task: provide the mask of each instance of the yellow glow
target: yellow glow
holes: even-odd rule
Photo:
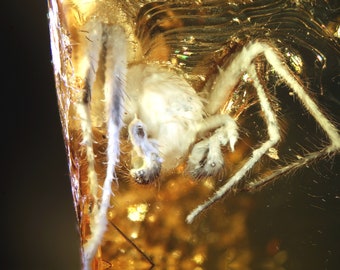
[[[196,254],[193,258],[193,261],[198,264],[202,264],[204,261],[204,256],[200,253]]]
[[[132,221],[136,222],[140,222],[144,220],[147,212],[148,212],[148,205],[144,203],[140,204],[138,204],[132,205],[128,207],[128,218]]]
[[[138,233],[137,232],[133,232],[131,235],[131,238],[136,239],[138,238]]]

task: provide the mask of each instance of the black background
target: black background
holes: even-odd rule
[[[50,53],[47,11],[47,1],[41,0],[26,1],[12,0],[1,3],[1,60],[2,68],[1,101],[2,147],[1,190],[2,220],[4,239],[2,247],[2,257],[1,261],[2,269],[59,269],[80,269],[79,242],[75,214],[73,206],[67,164],[58,112]]]

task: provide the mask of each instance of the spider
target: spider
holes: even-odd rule
[[[267,128],[268,139],[260,144],[252,153],[248,160],[207,201],[200,205],[187,216],[187,222],[192,223],[196,216],[212,204],[220,199],[234,186],[239,183],[261,158],[281,140],[280,131],[277,117],[266,92],[266,83],[258,76],[256,62],[261,57],[270,65],[275,72],[295,94],[301,103],[329,138],[330,143],[321,150],[301,158],[298,163],[290,164],[280,170],[279,174],[305,164],[323,155],[338,152],[340,148],[340,137],[339,132],[306,91],[305,87],[285,63],[282,54],[273,42],[259,39],[252,40],[245,43],[241,50],[236,51],[220,69],[210,86],[209,96],[204,98],[196,92],[181,72],[168,65],[156,62],[141,62],[128,63],[128,45],[125,30],[119,25],[108,25],[93,17],[83,28],[86,36],[82,51],[84,52],[79,62],[78,77],[82,79],[82,84],[79,101],[76,107],[81,120],[83,135],[83,142],[86,147],[89,179],[97,179],[94,168],[95,158],[93,152],[91,105],[92,91],[98,69],[103,68],[105,72],[103,87],[107,128],[107,168],[101,202],[93,227],[94,235],[85,248],[85,257],[89,260],[93,255],[107,224],[106,214],[111,194],[111,184],[115,177],[115,168],[119,161],[120,131],[125,124],[128,128],[128,136],[132,146],[130,175],[138,184],[149,184],[159,177],[162,170],[171,170],[186,159],[187,171],[195,178],[217,175],[225,165],[221,148],[227,147],[231,152],[236,148],[239,137],[239,130],[236,120],[226,113],[220,113],[221,108],[232,94],[242,77],[246,74],[256,91]],[[106,55],[101,63],[102,54]],[[275,176],[274,172],[269,178]]]

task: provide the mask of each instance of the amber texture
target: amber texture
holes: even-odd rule
[[[116,0],[88,1],[67,1],[49,0],[49,11],[51,43],[58,101],[70,171],[71,185],[82,244],[86,242],[91,232],[89,226],[93,197],[89,190],[87,179],[87,162],[81,134],[80,121],[76,108],[83,78],[77,77],[77,56],[83,52],[79,41],[87,35],[81,29],[88,19],[95,17],[106,23],[122,25],[127,33],[129,44],[129,62],[140,61],[156,61],[165,62],[184,73],[188,80],[198,92],[202,91],[207,79],[216,76],[218,67],[227,62],[232,53],[252,38],[271,38],[281,45],[283,53],[287,56],[287,62],[297,75],[314,78],[316,87],[322,91],[321,77],[325,69],[326,54],[315,45],[319,37],[324,38],[324,52],[339,51],[331,37],[335,35],[338,28],[331,22],[328,27],[314,21],[306,8],[298,9],[298,5],[288,5],[288,1],[254,1],[261,4],[255,4],[250,1],[237,1],[227,4],[222,1],[170,1],[166,4],[152,1],[120,1]],[[107,213],[109,225],[101,245],[93,262],[93,270],[114,269],[204,269],[251,269],[258,254],[249,243],[250,231],[248,218],[256,206],[255,196],[239,190],[249,190],[248,184],[236,188],[231,194],[206,211],[191,226],[185,222],[185,218],[196,206],[204,201],[238,169],[249,155],[253,146],[267,137],[261,114],[249,84],[245,80],[234,93],[232,108],[226,106],[224,110],[233,115],[242,129],[242,137],[234,153],[225,150],[226,170],[218,176],[198,181],[191,178],[185,171],[185,163],[169,172],[164,172],[158,181],[147,186],[137,185],[129,175],[130,158],[129,153],[130,146],[123,129],[121,143],[122,152],[120,164],[117,168],[118,182],[112,186],[112,206]],[[276,148],[254,169],[248,182],[272,172],[293,157],[297,158],[305,151],[317,146],[317,140],[305,143],[305,137],[299,135],[303,130],[299,128],[294,131],[296,135],[283,137],[285,141],[278,154]],[[99,95],[94,98],[92,117],[97,172],[100,184],[105,176],[106,148],[106,127],[102,100]],[[288,252],[280,247],[281,240],[272,235],[266,243],[263,259],[256,263],[262,265],[264,269],[279,269],[288,259]],[[300,50],[306,48],[315,67],[314,71],[306,70],[309,61],[302,60]],[[274,109],[279,114],[296,107],[284,107],[272,97]],[[289,118],[280,119],[283,130],[292,125]],[[264,64],[262,71],[264,77],[274,77]],[[290,158],[277,160],[283,154],[290,154]],[[295,149],[296,145],[303,145],[301,152]],[[309,31],[309,39],[302,38]],[[309,129],[315,131],[313,123]],[[316,139],[324,136],[316,134]],[[297,142],[289,143],[297,138]]]

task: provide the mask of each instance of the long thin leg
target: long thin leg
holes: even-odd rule
[[[85,145],[87,164],[88,165],[87,172],[87,179],[89,187],[89,192],[93,197],[94,203],[90,218],[90,227],[95,223],[95,218],[98,212],[97,196],[98,184],[97,174],[95,170],[95,157],[93,147],[93,137],[90,105],[92,93],[92,88],[95,80],[100,54],[102,47],[102,24],[99,24],[94,21],[90,21],[85,27],[86,33],[81,48],[79,48],[79,62],[76,68],[77,77],[81,79],[81,89],[79,101],[76,105],[77,114],[79,114],[82,132],[82,144]],[[89,269],[89,265],[94,253],[92,250],[90,252],[88,248],[84,247],[84,256],[83,261],[84,269]],[[92,246],[93,239],[89,239],[88,246]]]
[[[263,185],[267,183],[276,177],[283,174],[288,171],[295,169],[309,163],[318,158],[325,155],[330,155],[339,152],[340,148],[340,135],[338,130],[322,112],[315,102],[310,97],[306,92],[301,84],[289,71],[289,69],[285,66],[272,48],[265,44],[263,44],[264,48],[264,53],[267,60],[274,68],[277,73],[284,79],[287,84],[295,93],[299,98],[302,104],[313,117],[323,130],[330,140],[330,145],[318,151],[312,152],[289,164],[288,165],[278,169],[274,172],[264,178],[261,178],[248,184],[248,188],[254,188]]]
[[[237,173],[228,180],[228,182],[215,192],[215,194],[207,200],[207,201],[200,205],[189,214],[186,219],[187,223],[192,223],[196,216],[215,202],[222,198],[226,193],[228,191],[242,179],[250,169],[254,168],[253,167],[269,149],[279,141],[280,137],[279,130],[279,126],[275,114],[271,108],[269,101],[256,73],[255,68],[252,63],[248,69],[249,76],[253,79],[253,84],[257,91],[260,103],[268,129],[268,133],[269,139],[265,142],[257,149],[253,151],[252,155],[249,159]]]
[[[93,213],[94,217],[90,225],[91,231],[91,235],[84,246],[84,257],[83,259],[84,269],[89,269],[91,261],[101,241],[107,226],[107,210],[110,204],[111,190],[112,181],[115,177],[115,167],[118,161],[119,155],[119,135],[122,124],[123,98],[127,65],[126,62],[127,56],[125,40],[126,40],[124,31],[121,27],[115,26],[108,26],[98,22],[90,26],[94,27],[88,31],[102,30],[98,35],[102,34],[102,46],[106,48],[105,63],[105,77],[104,88],[106,109],[108,146],[107,147],[107,164],[106,175],[102,190],[103,190],[99,209]],[[91,47],[88,53],[92,54]],[[94,168],[92,173],[95,174]],[[91,39],[89,42],[93,42]]]
[[[283,62],[279,54],[274,48],[267,44],[262,42],[257,41],[247,45],[234,59],[226,69],[222,71],[215,84],[212,94],[212,99],[208,108],[210,113],[214,113],[221,106],[220,102],[230,94],[231,88],[235,86],[239,77],[245,72],[253,73],[253,67],[249,68],[252,62],[258,55],[263,54],[274,69],[297,95],[303,105],[319,124],[330,139],[330,145],[319,151],[311,153],[307,155],[298,161],[288,165],[280,169],[271,175],[263,179],[262,183],[266,182],[274,177],[287,171],[292,168],[296,168],[302,165],[310,162],[323,155],[339,151],[340,147],[340,136],[336,127],[331,123],[305,91],[302,85],[290,71],[288,67]],[[244,176],[245,172],[249,170],[255,164],[258,159],[256,155],[263,155],[261,150],[265,149],[266,143],[270,144],[270,140],[253,152],[253,155],[239,171],[206,202],[198,207],[186,218],[190,224],[199,213],[218,200],[235,184]],[[255,85],[261,85],[257,77],[254,77],[254,85],[257,89],[260,97],[261,90]],[[271,127],[276,127],[270,121],[267,114],[268,133],[271,133]],[[263,108],[264,104],[260,104]]]
[[[82,143],[86,149],[86,157],[88,165],[87,172],[87,180],[89,184],[90,191],[96,201],[97,195],[98,181],[94,166],[95,162],[95,159],[93,147],[93,139],[90,107],[92,88],[98,67],[99,57],[102,46],[102,25],[90,21],[86,28],[91,29],[86,33],[86,37],[80,51],[80,55],[78,56],[80,59],[76,69],[77,76],[81,79],[79,102],[77,102],[76,107],[77,113],[80,118],[82,133]]]
[[[332,152],[340,150],[340,137],[339,132],[335,126],[331,123],[312,99],[306,92],[304,88],[283,63],[276,53],[270,46],[266,44],[262,44],[264,54],[267,60],[273,67],[276,73],[277,73],[284,79],[287,84],[296,94],[299,98],[302,104],[315,119],[318,124],[322,127],[324,131],[330,139],[330,144],[327,148],[327,152]]]
[[[270,48],[265,49],[265,56],[269,63],[273,66],[275,70],[286,82],[299,98],[301,102],[308,112],[313,116],[316,121],[323,129],[326,134],[330,140],[330,145],[318,151],[312,152],[289,164],[276,170],[276,171],[269,175],[264,178],[261,178],[248,184],[248,188],[254,188],[263,185],[267,183],[278,176],[283,174],[288,171],[295,169],[309,163],[318,158],[325,155],[330,155],[339,152],[340,148],[340,135],[338,130],[322,112],[317,105],[309,96],[305,91],[303,87],[294,77],[289,71],[276,54],[271,47]]]

